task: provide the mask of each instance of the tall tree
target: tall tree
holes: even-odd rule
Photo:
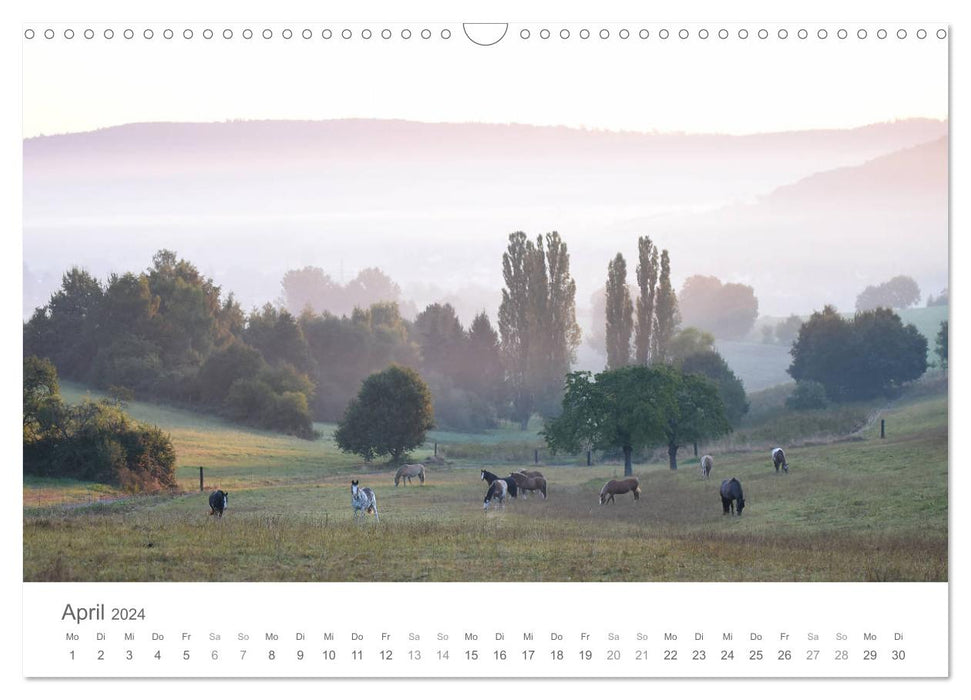
[[[45,307],[37,309],[31,319],[24,327],[24,352],[50,358],[62,376],[77,379],[84,379],[101,339],[97,326],[103,295],[102,287],[96,279],[83,269],[74,267],[63,275],[61,287],[53,294]]]
[[[626,281],[626,263],[622,254],[618,253],[608,266],[605,312],[606,318],[605,331],[608,369],[616,369],[627,365],[630,361],[631,336],[633,328],[633,306]]]
[[[677,470],[677,453],[680,447],[719,437],[730,432],[731,428],[725,415],[725,408],[714,383],[706,377],[696,374],[685,374],[673,368],[662,367],[661,370],[668,372],[674,387],[675,404],[673,409],[666,414],[665,434],[670,470]]]
[[[534,245],[521,231],[509,235],[509,244],[502,258],[504,285],[499,312],[499,328],[503,355],[512,396],[512,416],[524,430],[531,415],[537,409],[551,408],[562,390],[563,378],[573,362],[581,337],[581,331],[575,319],[575,283],[569,273],[569,255],[566,245],[555,231],[538,237]]]
[[[575,360],[575,352],[582,339],[582,331],[576,320],[575,303],[576,285],[571,275],[568,248],[557,232],[553,231],[545,235],[548,288],[548,303],[549,325],[545,333],[550,347],[549,358],[550,377],[546,381],[542,395],[547,407],[551,409],[558,403],[562,393],[564,378]]]
[[[308,309],[315,313],[329,312],[338,314],[350,312],[350,308],[344,308],[344,288],[335,282],[319,267],[308,266],[298,270],[289,270],[285,273],[281,283],[283,291],[282,304],[292,314],[296,316]]]
[[[677,452],[680,446],[725,434],[730,428],[724,416],[724,410],[714,384],[704,377],[684,374],[677,368],[656,364],[648,367],[636,365],[603,372],[592,378],[589,372],[569,373],[560,416],[548,423],[543,434],[551,451],[579,452],[586,444],[598,449],[623,449],[626,477],[632,474],[632,454],[635,449],[652,446],[667,446],[671,469],[677,469]]]
[[[434,303],[427,306],[415,319],[413,329],[422,353],[422,366],[425,371],[437,372],[452,379],[456,378],[459,372],[459,367],[466,350],[466,335],[453,307],[449,304]]]
[[[634,450],[665,442],[666,416],[674,410],[674,393],[666,368],[639,366],[628,366],[599,373],[593,378],[589,372],[574,372],[567,376],[561,414],[547,424],[543,432],[547,444],[553,453],[560,451],[576,453],[588,446],[598,449],[623,449],[625,477],[632,475],[632,455]]]
[[[680,322],[677,299],[670,278],[670,258],[667,250],[663,250],[660,259],[660,271],[655,303],[655,310],[654,327],[652,341],[652,362],[667,362],[669,358],[669,345],[675,331]]]
[[[278,310],[268,302],[260,311],[255,310],[250,314],[243,338],[247,344],[258,350],[271,366],[286,362],[302,372],[309,373],[314,370],[314,360],[300,324],[287,310]]]
[[[475,317],[469,329],[467,347],[466,360],[462,365],[462,376],[461,385],[486,401],[498,410],[505,395],[504,377],[498,333],[492,326],[486,313],[483,311]]]
[[[637,276],[639,291],[637,302],[637,315],[635,339],[635,360],[637,364],[647,364],[650,360],[654,322],[654,309],[657,290],[658,271],[658,251],[648,236],[641,236],[638,241],[638,263],[636,272]]]

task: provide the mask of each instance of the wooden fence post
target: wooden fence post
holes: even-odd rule
[[[586,455],[587,459],[587,466],[591,466],[592,465],[591,456],[591,451],[588,450]]]
[[[200,466],[199,469],[199,483],[200,491],[204,491],[204,468]]]
[[[534,464],[538,465],[539,461],[538,454],[538,449],[534,449]]]
[[[880,435],[881,439],[885,438],[885,420],[881,418],[881,422]]]

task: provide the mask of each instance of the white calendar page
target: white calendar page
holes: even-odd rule
[[[595,17],[580,7],[555,19],[546,12],[466,17],[448,6],[424,13],[298,10],[276,16],[213,14],[27,13],[15,41],[22,61],[22,201],[22,323],[58,290],[62,273],[77,264],[108,290],[113,274],[149,275],[155,252],[167,248],[241,303],[240,342],[265,302],[300,318],[302,297],[283,282],[288,271],[319,270],[338,288],[364,287],[366,268],[378,267],[396,288],[401,327],[418,350],[408,357],[430,385],[438,425],[411,457],[426,466],[427,482],[393,484],[396,466],[338,451],[332,432],[350,395],[331,382],[332,403],[307,401],[317,439],[298,440],[190,396],[171,394],[175,373],[121,395],[124,410],[173,437],[175,488],[133,495],[120,485],[25,474],[21,507],[23,631],[21,671],[31,691],[61,692],[52,678],[86,679],[79,688],[128,689],[137,678],[214,678],[249,693],[235,678],[274,678],[296,687],[326,677],[335,689],[362,678],[442,679],[432,690],[468,692],[456,679],[679,679],[767,679],[748,688],[778,693],[777,678],[862,678],[891,689],[889,678],[948,679],[960,643],[948,617],[961,562],[949,557],[948,390],[932,367],[919,390],[870,404],[852,433],[755,432],[756,419],[679,449],[677,473],[659,444],[639,446],[633,460],[641,498],[598,504],[604,482],[625,477],[623,450],[606,446],[550,451],[535,407],[526,440],[508,438],[516,429],[510,398],[485,429],[442,399],[448,388],[415,329],[429,304],[449,302],[464,329],[484,309],[499,337],[503,255],[515,230],[531,241],[556,229],[568,247],[580,336],[569,369],[603,373],[609,362],[597,300],[615,253],[623,254],[636,309],[638,237],[646,235],[668,254],[683,322],[693,274],[752,289],[759,310],[746,335],[713,343],[751,395],[793,380],[768,333],[794,312],[803,322],[830,302],[851,318],[859,293],[902,273],[914,276],[921,294],[903,320],[918,323],[934,356],[933,296],[944,295],[961,242],[950,236],[949,179],[960,168],[950,148],[949,116],[959,43],[949,10],[869,19],[843,8],[785,17],[758,7],[732,20],[721,10],[654,17],[621,5]],[[550,490],[485,508],[480,468],[500,472],[543,470]],[[140,380],[104,364],[81,371],[58,366],[62,394],[70,401],[108,396],[109,379]],[[736,475],[746,490],[745,514],[722,516],[719,484]],[[350,481],[372,488],[380,518],[352,510]],[[309,317],[352,315],[347,298],[310,308]],[[769,451],[783,440],[792,470],[776,475]],[[926,475],[915,473],[912,442],[933,451]],[[832,465],[857,466],[887,488],[868,487]],[[716,456],[710,481],[698,475],[698,456]],[[221,517],[208,498],[217,489],[231,492]],[[124,340],[159,341],[133,325]],[[316,390],[334,378],[305,369]],[[206,360],[193,348],[196,373]]]

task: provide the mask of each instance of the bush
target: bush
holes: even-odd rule
[[[786,407],[792,410],[812,410],[825,408],[828,404],[825,388],[821,383],[810,380],[797,382],[795,389],[785,402]]]
[[[275,397],[272,419],[266,421],[266,427],[288,433],[302,438],[309,439],[313,437],[313,426],[306,395],[299,392],[286,392]]]
[[[41,476],[72,478],[116,485],[133,492],[175,487],[175,452],[169,437],[156,428],[142,425],[132,420],[116,406],[105,401],[99,402],[86,401],[71,407],[58,400],[59,406],[48,405],[39,418],[35,438],[24,441],[24,472]]]

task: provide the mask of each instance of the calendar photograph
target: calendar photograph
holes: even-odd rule
[[[382,582],[948,582],[948,417],[949,223],[948,31],[936,25],[802,24],[313,24],[39,24],[25,27],[23,45],[23,582]]]

